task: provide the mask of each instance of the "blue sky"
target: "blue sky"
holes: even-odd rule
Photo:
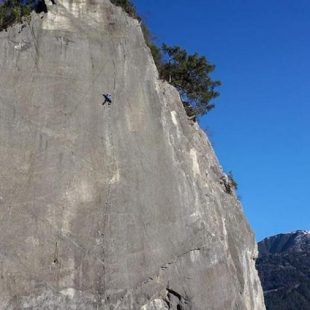
[[[220,89],[221,96],[215,100],[216,108],[201,121],[201,126],[207,129],[221,163],[226,171],[232,171],[239,185],[239,191],[245,212],[258,240],[273,234],[301,229],[310,230],[309,188],[310,164],[310,86],[310,1],[306,0],[220,0],[216,1],[206,0],[133,0],[139,13],[146,20],[158,43],[164,42],[170,45],[178,45],[190,51],[206,55],[210,62],[216,64],[216,71],[213,77],[222,81],[223,85]]]

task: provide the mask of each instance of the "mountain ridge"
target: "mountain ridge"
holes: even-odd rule
[[[268,237],[264,239],[258,243],[259,251],[259,255],[263,255],[270,254],[279,253],[287,251],[295,251],[308,249],[310,246],[310,232],[305,230],[296,230],[298,231],[288,233],[284,233]]]
[[[296,309],[301,310],[310,308],[310,231],[298,230],[294,232],[280,234],[266,238],[258,243],[259,255],[256,263],[264,292],[266,307],[269,310],[287,310]]]

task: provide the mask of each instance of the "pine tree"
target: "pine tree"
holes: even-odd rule
[[[160,71],[161,78],[166,80],[177,88],[180,94],[185,106],[190,105],[192,113],[196,116],[200,116],[205,114],[215,107],[210,101],[220,95],[215,89],[217,86],[221,85],[220,81],[215,81],[211,79],[210,75],[216,67],[208,62],[205,56],[200,56],[196,53],[189,56],[185,50],[177,46],[171,47],[164,44],[162,47],[163,59],[163,63],[161,64]]]

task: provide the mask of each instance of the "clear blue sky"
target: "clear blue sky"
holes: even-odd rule
[[[158,43],[164,42],[171,45],[179,45],[191,52],[197,52],[204,55],[218,67],[213,77],[221,80],[223,85],[220,89],[221,96],[215,100],[216,108],[202,120],[201,126],[207,129],[219,159],[226,171],[232,170],[239,185],[239,191],[245,212],[258,240],[273,234],[301,229],[310,230],[310,184],[309,180],[310,168],[310,0],[217,0],[133,0],[140,15],[145,18]]]

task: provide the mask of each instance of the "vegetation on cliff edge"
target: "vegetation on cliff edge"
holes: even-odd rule
[[[215,69],[215,65],[208,62],[207,58],[196,53],[189,55],[183,48],[176,46],[169,46],[165,44],[160,48],[156,45],[149,30],[138,15],[134,5],[130,0],[111,0],[112,3],[123,8],[129,15],[141,21],[142,29],[146,43],[149,47],[152,53],[153,57],[161,78],[167,81],[171,84],[176,87],[180,94],[186,113],[190,118],[195,120],[197,116],[202,116],[215,107],[211,100],[219,96],[219,92],[215,88],[221,85],[220,81],[212,79],[210,75]]]
[[[30,14],[32,10],[32,1],[30,1],[26,4],[18,0],[7,0],[1,5],[0,6],[0,31],[4,30],[10,26],[16,23],[21,23],[23,19],[24,18],[30,15]]]

